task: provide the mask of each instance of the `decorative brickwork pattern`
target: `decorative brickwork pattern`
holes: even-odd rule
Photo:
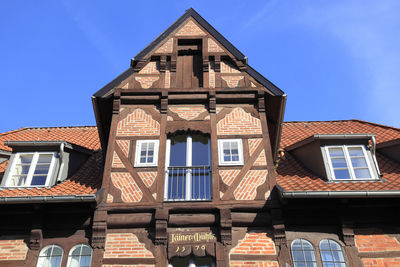
[[[129,82],[128,82],[121,88],[124,89],[129,89]]]
[[[226,81],[228,87],[230,88],[234,88],[239,86],[239,82],[245,77],[243,76],[221,76],[221,78],[225,81]]]
[[[231,112],[218,122],[217,127],[217,135],[227,135],[248,134],[262,134],[261,125],[260,119],[254,117],[249,113],[245,112],[242,108],[234,108]]]
[[[157,172],[138,172],[139,177],[140,177],[146,186],[149,187],[153,184],[157,175]]]
[[[215,88],[215,69],[214,64],[213,62],[209,62],[209,88]]]
[[[252,88],[253,87],[258,87],[252,82],[250,82]]]
[[[400,251],[400,244],[398,240],[394,237],[392,237],[388,235],[380,234],[382,235],[356,235],[355,238],[355,242],[359,252],[375,252],[396,251]]]
[[[167,116],[167,121],[174,121],[173,117],[169,116]]]
[[[229,186],[231,185],[237,175],[239,174],[240,170],[220,170],[219,173],[223,182]]]
[[[23,239],[19,239],[15,240],[0,240],[0,261],[2,261],[9,260],[7,261],[16,260],[25,260],[27,252],[28,252],[28,248]]]
[[[139,71],[139,74],[158,74],[160,73],[158,69],[158,65],[156,61],[151,61]]]
[[[130,142],[129,140],[116,140],[116,142],[119,147],[122,151],[127,158],[129,156]]]
[[[241,72],[237,69],[238,68],[231,63],[231,62],[224,60],[222,61],[221,62],[221,73],[239,73]]]
[[[176,36],[202,36],[207,34],[199,28],[192,20],[189,20],[176,34]]]
[[[150,88],[155,81],[159,80],[159,77],[151,76],[153,77],[134,77],[136,78],[134,79],[140,83],[142,88],[145,89],[146,89]]]
[[[207,111],[207,109],[203,106],[171,106],[170,105],[169,110],[175,113],[181,118],[185,120],[192,120],[196,118],[203,112]]]
[[[266,166],[267,164],[265,152],[265,150],[262,150],[262,151],[254,163],[254,166]]]
[[[263,140],[260,138],[255,138],[251,139],[248,139],[249,151],[250,156],[252,156],[254,152],[257,148],[261,142]]]
[[[107,194],[107,203],[113,203],[113,196],[111,194]]]
[[[230,267],[279,267],[278,262],[276,261],[231,261],[230,263]]]
[[[240,240],[237,246],[231,250],[230,254],[236,254],[257,255],[276,255],[275,245],[272,238],[268,237],[266,232],[256,232],[254,233],[246,233],[244,239]]]
[[[113,152],[112,167],[115,168],[125,168],[125,165],[124,165],[119,157],[116,152]]]
[[[171,53],[173,52],[173,38],[171,38],[161,46],[155,51],[156,54],[160,54]]]
[[[156,120],[152,119],[151,115],[146,114],[144,110],[140,108],[136,109],[126,117],[118,123],[117,132],[117,136],[158,136],[160,133],[160,124]]]
[[[363,259],[362,259],[364,266],[365,267],[399,267],[400,265],[400,258],[365,258]]]
[[[132,177],[129,173],[121,172],[112,172],[111,175],[111,179],[114,186],[121,190],[121,198],[123,202],[140,202],[142,198],[143,194],[142,192],[135,182]]]
[[[213,39],[209,38],[208,39],[208,52],[224,52],[224,51]]]
[[[268,172],[267,170],[249,170],[241,181],[237,188],[236,188],[234,192],[234,196],[236,200],[254,200],[256,196],[257,192],[256,191],[257,187],[261,185],[266,181],[266,177]]]
[[[104,258],[154,258],[153,254],[147,249],[146,249],[144,244],[140,243],[136,235],[132,233],[114,233],[110,234],[107,234],[105,247]]]

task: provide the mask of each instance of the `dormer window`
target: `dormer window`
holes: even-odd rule
[[[375,176],[372,170],[371,164],[368,155],[369,151],[367,151],[365,145],[342,145],[340,146],[325,146],[324,148],[326,156],[328,160],[329,171],[328,176],[333,180],[364,180],[375,179]]]
[[[5,186],[10,187],[18,187],[41,186],[49,186],[50,182],[56,163],[56,159],[57,153],[35,152],[36,153],[16,153],[9,172],[6,178]]]

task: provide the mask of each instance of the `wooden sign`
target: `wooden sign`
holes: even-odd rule
[[[183,257],[192,254],[196,256],[204,256],[208,255],[215,256],[215,243],[217,240],[215,235],[210,231],[206,232],[175,232],[169,234],[168,243],[168,258],[171,258],[175,256],[179,256]]]

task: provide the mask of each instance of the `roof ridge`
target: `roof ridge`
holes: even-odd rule
[[[2,133],[0,133],[0,136],[4,136],[10,134],[21,131],[28,129],[30,127],[24,127],[22,128],[17,129],[13,130],[12,130]]]
[[[397,127],[380,124],[366,121],[358,119],[350,119],[346,120],[330,120],[322,121],[324,120],[306,121],[286,121],[282,122],[285,124],[290,123],[310,123],[327,122],[325,123],[334,122],[356,122],[368,124],[373,125],[384,128],[389,128],[398,131],[400,131],[400,128],[397,128]]]
[[[82,126],[39,126],[37,127],[33,126],[29,127],[25,127],[24,130],[30,130],[43,129],[47,129],[51,128],[49,129],[64,128],[79,128],[77,129],[82,128],[97,128],[97,126],[88,126],[84,125]]]

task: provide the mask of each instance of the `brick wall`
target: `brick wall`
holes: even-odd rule
[[[121,190],[121,198],[123,202],[140,202],[142,198],[143,194],[142,192],[135,182],[130,174],[125,172],[112,172],[111,175],[111,180],[114,186],[120,190]]]
[[[236,69],[238,68],[231,63],[232,62],[227,61],[223,60],[225,61],[221,61],[221,73],[240,73],[239,69]]]
[[[189,20],[184,26],[180,28],[176,34],[176,36],[202,36],[207,34],[198,27],[192,20]]]
[[[261,125],[260,119],[254,117],[249,113],[245,112],[243,108],[234,108],[231,112],[218,122],[217,127],[217,135],[228,135],[249,134],[262,134]]]
[[[208,52],[224,52],[224,51],[213,39],[209,38],[208,39]]]
[[[28,248],[23,239],[19,239],[15,240],[0,240],[0,261],[8,260],[24,260],[28,251]]]
[[[151,87],[155,81],[159,80],[159,77],[155,76],[151,76],[149,77],[135,77],[135,80],[138,81],[143,89],[147,89]]]
[[[215,69],[214,62],[209,62],[209,88],[215,88]]]
[[[204,105],[200,106],[196,106],[192,105],[193,106],[169,106],[169,110],[175,113],[181,118],[185,120],[192,120],[196,118],[202,113],[207,111],[207,110]]]
[[[230,267],[277,267],[279,266],[277,261],[231,261],[230,263]]]
[[[158,74],[160,73],[158,69],[159,68],[156,61],[151,61],[142,68],[139,72],[139,74]]]
[[[266,159],[265,150],[262,150],[260,154],[254,163],[254,166],[266,166],[267,164]]]
[[[234,88],[239,86],[239,82],[245,77],[243,76],[221,76],[222,79],[226,82],[228,87],[230,88]]]
[[[115,151],[114,153],[113,151],[112,167],[115,168],[125,168],[125,167],[121,160]]]
[[[149,187],[153,184],[157,175],[157,172],[138,172],[139,177],[140,177],[146,186]]]
[[[362,259],[362,261],[364,265],[364,267],[399,267],[400,265],[400,258],[364,258],[366,259]]]
[[[266,232],[254,232],[252,233],[246,233],[245,237],[241,240],[239,240],[238,245],[231,249],[230,255],[234,254],[247,255],[276,255],[275,245],[271,237],[268,236]]]
[[[221,170],[219,171],[219,175],[220,175],[223,182],[228,185],[231,185],[235,178],[240,172],[240,170],[235,169],[233,170]]]
[[[143,109],[138,108],[131,113],[127,115],[124,119],[119,122],[117,128],[117,136],[156,136],[160,135],[160,124],[156,120],[152,119],[151,115],[146,114]]]
[[[253,200],[256,198],[257,192],[257,188],[264,183],[265,183],[267,174],[269,172],[266,170],[249,170],[241,181],[237,188],[236,188],[234,192],[234,196],[236,200]]]
[[[355,238],[355,242],[359,252],[375,252],[396,251],[400,251],[400,244],[398,240],[394,237],[388,235],[380,234],[375,234],[373,235],[356,235]]]
[[[163,54],[168,53],[172,53],[173,51],[173,38],[170,38],[170,39],[158,48],[155,52],[156,53]]]
[[[104,258],[154,258],[153,254],[147,249],[146,249],[144,244],[140,243],[136,235],[132,233],[114,233],[110,234],[107,234],[105,247]]]

